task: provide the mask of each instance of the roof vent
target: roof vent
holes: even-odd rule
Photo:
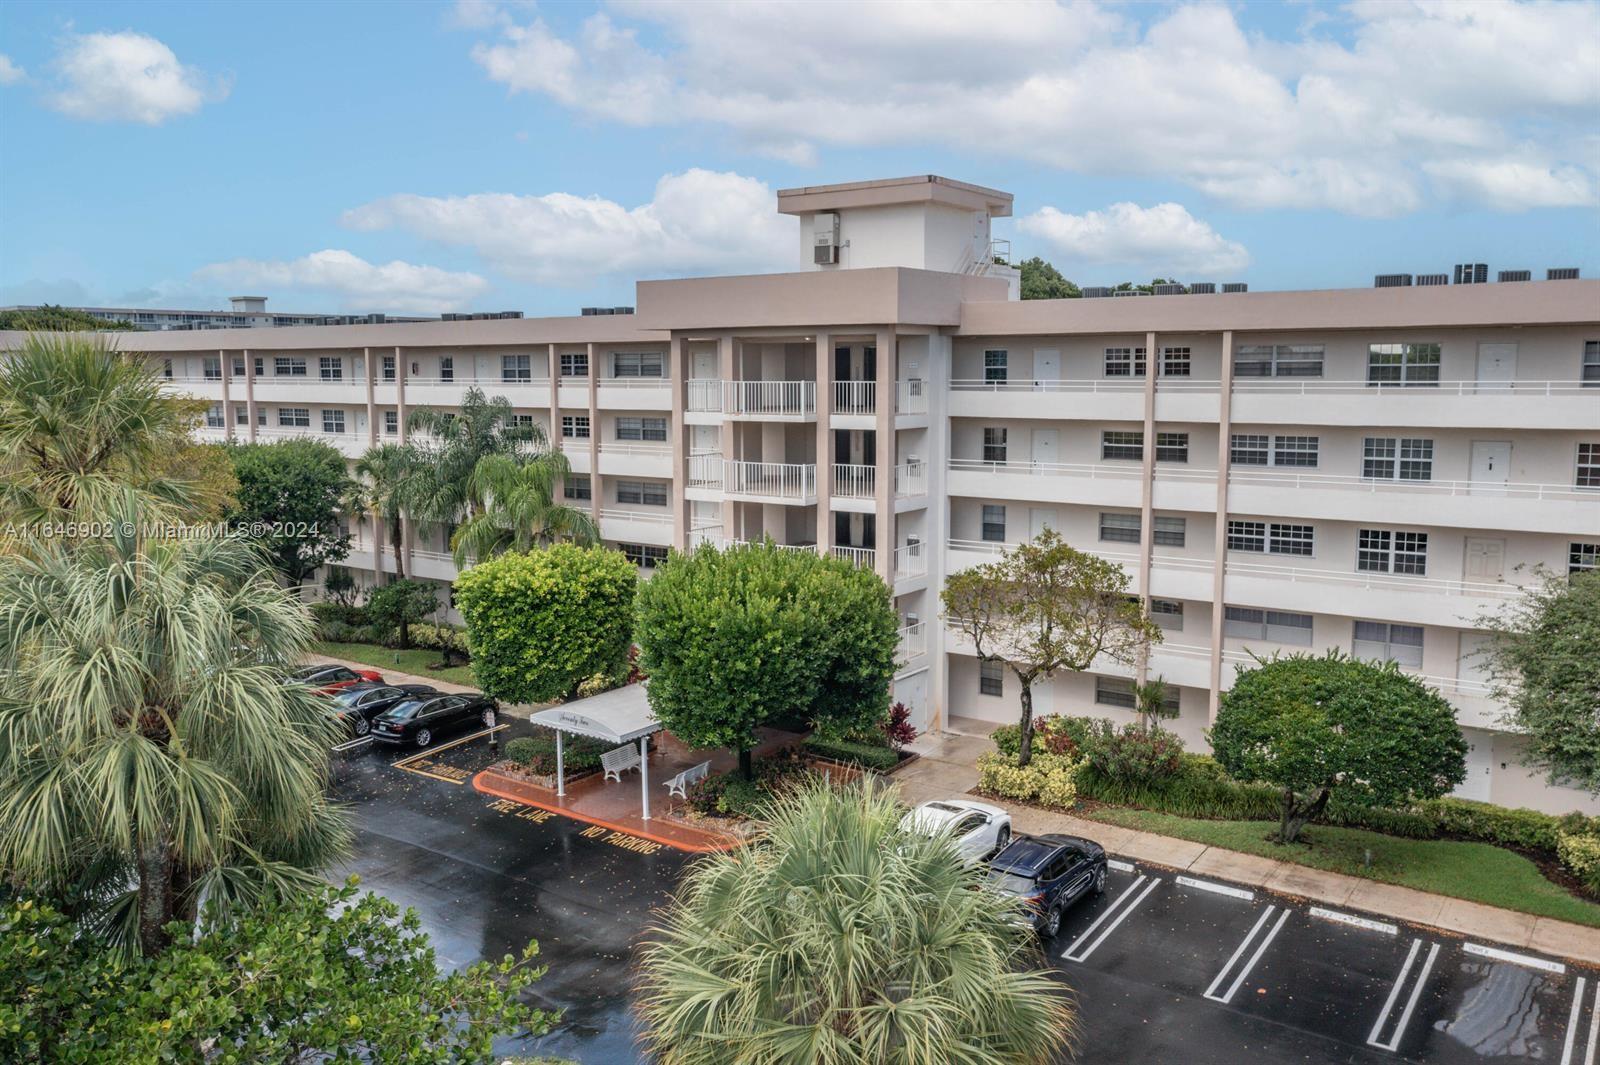
[[[1502,270],[1497,272],[1497,280],[1502,283],[1509,282],[1525,282],[1531,280],[1531,271],[1527,270]]]
[[[1488,269],[1487,264],[1478,263],[1476,264],[1457,264],[1454,269],[1454,283],[1458,285],[1465,284],[1477,284],[1488,283]]]
[[[1449,283],[1449,274],[1438,273],[1436,274],[1425,274],[1417,275],[1414,283],[1418,286],[1447,286]]]
[[[635,313],[635,308],[632,306],[618,306],[611,309],[613,314],[620,315],[631,315]]]
[[[1229,293],[1244,293],[1248,291],[1248,287],[1247,283],[1237,283],[1224,283],[1222,286],[1222,292],[1226,294]]]
[[[1374,276],[1374,287],[1378,288],[1401,287],[1411,287],[1414,277],[1410,274],[1384,274]]]
[[[1151,295],[1149,293],[1139,289],[1120,289],[1113,292],[1114,297],[1134,297]]]
[[[1187,294],[1188,290],[1183,284],[1179,283],[1153,284],[1153,294],[1158,296]]]
[[[1112,288],[1101,286],[1081,288],[1081,295],[1085,298],[1103,298],[1112,296]]]
[[[1551,268],[1546,270],[1546,280],[1574,280],[1579,279],[1580,273],[1579,268],[1573,267],[1571,268]]]
[[[1192,294],[1213,294],[1217,291],[1215,283],[1209,282],[1198,282],[1190,284],[1189,289]]]

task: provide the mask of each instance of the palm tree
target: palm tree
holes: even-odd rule
[[[468,388],[457,411],[419,409],[410,416],[410,430],[425,437],[418,445],[419,460],[410,493],[415,514],[424,520],[448,524],[459,523],[482,511],[482,501],[474,499],[468,487],[479,461],[489,455],[505,455],[520,459],[544,445],[544,435],[538,427],[513,424],[513,408],[506,396],[487,397],[480,388]]]
[[[641,1006],[650,1050],[667,1065],[755,1061],[770,1063],[957,1063],[1044,1062],[1052,1059],[1071,1039],[1074,1016],[1065,990],[1049,973],[1030,969],[1039,951],[1016,921],[1018,904],[987,887],[982,873],[962,864],[949,840],[906,833],[898,827],[902,811],[884,790],[870,785],[846,791],[813,784],[774,801],[762,844],[708,857],[692,868],[645,946],[640,962]]]
[[[352,511],[371,513],[375,522],[383,523],[391,544],[395,561],[397,580],[405,580],[403,545],[403,521],[408,497],[415,490],[410,486],[418,468],[418,454],[409,446],[385,443],[369,449],[354,466],[355,482],[347,504]],[[381,570],[380,560],[374,558],[376,568]]]
[[[166,391],[161,377],[143,360],[118,352],[103,336],[79,333],[29,334],[19,347],[0,358],[0,512],[18,522],[47,522],[75,518],[103,519],[127,486],[135,487],[148,507],[162,507],[179,514],[205,508],[204,492],[189,475],[174,475],[171,458],[192,445],[190,434],[206,404],[177,398]]]
[[[555,501],[555,488],[564,481],[570,469],[566,456],[558,451],[546,451],[523,461],[506,455],[489,455],[479,460],[468,482],[469,497],[483,501],[482,509],[460,526],[452,539],[452,551],[457,567],[464,566],[468,557],[485,558],[508,550],[521,551],[563,540],[587,545],[599,541],[599,531],[588,512]]]
[[[143,540],[136,527],[145,513],[130,492],[117,514],[135,527],[110,539],[82,542],[70,551],[51,541],[0,558],[0,872],[56,895],[82,900],[78,915],[129,948],[157,954],[168,945],[168,922],[194,919],[201,896],[229,905],[254,905],[274,893],[316,882],[314,873],[342,852],[349,836],[343,819],[324,796],[330,748],[340,729],[313,693],[279,682],[284,667],[299,660],[312,639],[312,619],[291,593],[280,588],[259,549],[233,538]]]

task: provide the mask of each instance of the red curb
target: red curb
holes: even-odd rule
[[[734,839],[725,845],[695,845],[653,834],[581,813],[572,809],[539,802],[524,796],[501,790],[483,782],[483,778],[492,774],[498,777],[492,770],[484,770],[473,776],[471,783],[475,791],[505,800],[551,812],[576,821],[601,827],[633,837],[640,838],[689,853],[719,853],[733,850],[744,844]]]

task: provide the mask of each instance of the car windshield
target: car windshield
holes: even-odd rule
[[[382,716],[389,719],[405,720],[414,717],[424,704],[423,700],[410,700],[400,703],[385,712]]]
[[[371,694],[372,690],[363,688],[345,689],[331,696],[337,704],[348,706],[356,703]]]
[[[325,671],[328,667],[320,665],[306,666],[297,668],[289,672],[287,676],[289,680],[302,681],[307,680]]]
[[[989,874],[991,886],[1008,893],[1018,895],[1028,895],[1036,892],[1038,886],[1036,881],[1029,877],[997,869],[991,869]]]

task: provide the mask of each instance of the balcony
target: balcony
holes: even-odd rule
[[[833,414],[851,416],[873,416],[876,412],[877,385],[875,381],[861,380],[842,380],[834,383],[834,397]]]
[[[1328,570],[1264,563],[1227,562],[1226,567],[1228,600],[1271,609],[1304,610],[1308,604],[1349,602],[1348,593],[1358,591],[1361,614],[1405,623],[1457,627],[1498,609],[1508,599],[1521,594],[1521,586],[1511,583],[1482,583],[1453,579],[1340,570]],[[1306,587],[1325,589],[1320,597]]]
[[[686,411],[691,414],[720,414],[726,417],[755,420],[780,420],[799,421],[814,420],[816,415],[816,381],[728,381],[708,379],[689,380],[686,401]]]
[[[894,577],[896,581],[909,580],[926,576],[928,546],[920,542],[904,544],[894,550]]]
[[[1590,429],[1595,425],[1597,393],[1574,380],[1547,381],[1535,380],[1505,382],[1443,381],[1432,384],[1369,384],[1362,380],[1310,379],[1248,379],[1235,382],[1231,418],[1236,422],[1292,425],[1401,426],[1413,428]]]
[[[924,416],[928,414],[927,382],[920,378],[896,381],[896,415],[913,416]]]
[[[673,519],[670,513],[658,514],[638,511],[606,508],[600,511],[600,531],[603,538],[612,541],[671,546],[673,534]]]
[[[834,557],[850,562],[857,568],[870,570],[874,568],[876,553],[874,548],[848,545],[832,545],[831,552]]]
[[[451,553],[419,550],[413,549],[410,556],[410,577],[452,581],[460,574]]]
[[[969,496],[1122,507],[1141,506],[1143,466],[1137,462],[1086,464],[1031,462],[994,462],[959,458],[949,460],[948,493],[953,496]],[[1213,511],[1216,499],[1216,470],[1162,465],[1155,469],[1154,501],[1159,509]],[[1291,508],[1285,513],[1298,513]]]
[[[896,498],[904,498],[925,495],[927,491],[927,475],[926,464],[920,461],[898,465],[894,471],[894,485]]]
[[[720,493],[724,482],[724,461],[720,452],[691,453],[688,463],[688,480],[687,489],[693,490],[697,489],[712,492]]]
[[[849,464],[834,464],[833,469],[833,496],[837,498],[873,500],[876,494],[876,467],[871,465]]]
[[[670,445],[663,443],[637,443],[606,441],[601,444],[599,458],[599,472],[606,475],[641,476],[664,478],[672,478],[672,454]]]
[[[723,462],[722,490],[728,497],[758,502],[776,502],[788,504],[815,504],[817,497],[816,468],[814,464],[773,463],[727,460]]]
[[[1145,385],[1141,378],[1120,378],[1103,380],[1056,381],[957,379],[951,381],[950,412],[952,416],[974,417],[1059,419],[1080,418],[1098,421],[1137,421],[1143,418]],[[1092,397],[1092,402],[1077,403],[1064,401],[1067,396]],[[1214,392],[1218,383],[1210,383]]]
[[[896,666],[903,670],[917,659],[925,655],[927,647],[927,634],[926,623],[919,622],[912,625],[905,626],[898,630],[899,640],[896,653]]]
[[[642,410],[669,410],[672,404],[671,380],[663,377],[613,377],[599,379],[596,404],[599,409]]]

